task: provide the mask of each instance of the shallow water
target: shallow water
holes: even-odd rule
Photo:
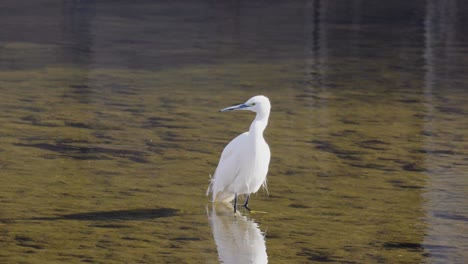
[[[315,263],[464,263],[468,258],[468,152],[466,115],[468,111],[468,42],[464,14],[468,8],[463,1],[395,1],[377,4],[371,1],[232,2],[228,3],[193,1],[175,3],[84,1],[62,2],[43,0],[27,5],[8,0],[0,4],[2,27],[0,37],[0,136],[0,263],[228,263],[236,254],[259,263]],[[213,207],[204,194],[222,149],[234,136],[248,129],[253,113],[220,113],[216,110],[245,100],[256,94],[266,94],[272,102],[272,112],[265,136],[273,152],[267,189],[251,197],[252,214],[244,211],[235,217],[221,205]]]

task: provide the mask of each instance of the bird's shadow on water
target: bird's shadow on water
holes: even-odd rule
[[[21,220],[40,220],[44,221],[67,220],[90,221],[101,221],[124,220],[128,221],[137,220],[147,220],[166,217],[170,217],[176,215],[179,210],[171,208],[157,208],[153,209],[140,209],[122,210],[100,211],[86,212],[47,217],[35,217]],[[0,221],[10,221],[13,219],[0,219]]]
[[[207,206],[208,220],[210,224],[215,242],[217,247],[219,259],[222,263],[268,263],[265,240],[265,235],[261,231],[258,224],[247,216],[243,215],[239,212],[234,216],[232,209],[228,204],[222,203],[212,205],[211,211]]]

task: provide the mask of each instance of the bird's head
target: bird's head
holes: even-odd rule
[[[258,95],[251,98],[244,103],[228,107],[220,110],[220,112],[224,112],[236,110],[249,110],[258,113],[265,113],[265,114],[270,112],[271,105],[269,99],[266,97],[262,95]]]

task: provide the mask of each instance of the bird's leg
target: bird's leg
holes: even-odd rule
[[[250,194],[248,194],[246,198],[245,202],[243,206],[245,208],[249,211],[250,211],[252,210],[248,207],[249,197],[250,199]]]
[[[233,208],[234,206],[234,215],[236,213],[237,209],[237,194],[236,192],[234,199]]]

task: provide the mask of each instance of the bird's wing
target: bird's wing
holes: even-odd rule
[[[230,193],[227,193],[224,195],[219,196],[218,193],[224,192],[227,187],[232,184],[238,173],[239,173],[240,167],[239,159],[242,154],[242,147],[245,143],[248,136],[248,132],[245,132],[232,140],[224,149],[221,155],[220,160],[211,183],[211,191],[209,188],[208,192],[213,192],[213,201],[218,200],[224,201],[228,201],[232,200],[234,194]]]
[[[234,155],[235,156],[241,154],[238,152],[242,149],[241,145],[242,146],[246,140],[248,136],[249,132],[244,132],[232,140],[224,149],[221,155],[220,160],[218,166],[226,160],[232,159]]]
[[[264,150],[260,152],[264,155],[264,160],[267,165],[265,174],[269,173],[268,172],[268,166],[270,162],[271,154],[269,146],[268,146],[265,141]],[[263,183],[262,184],[263,187],[266,191],[268,195],[269,195],[267,183],[267,177],[265,177],[265,179]]]

